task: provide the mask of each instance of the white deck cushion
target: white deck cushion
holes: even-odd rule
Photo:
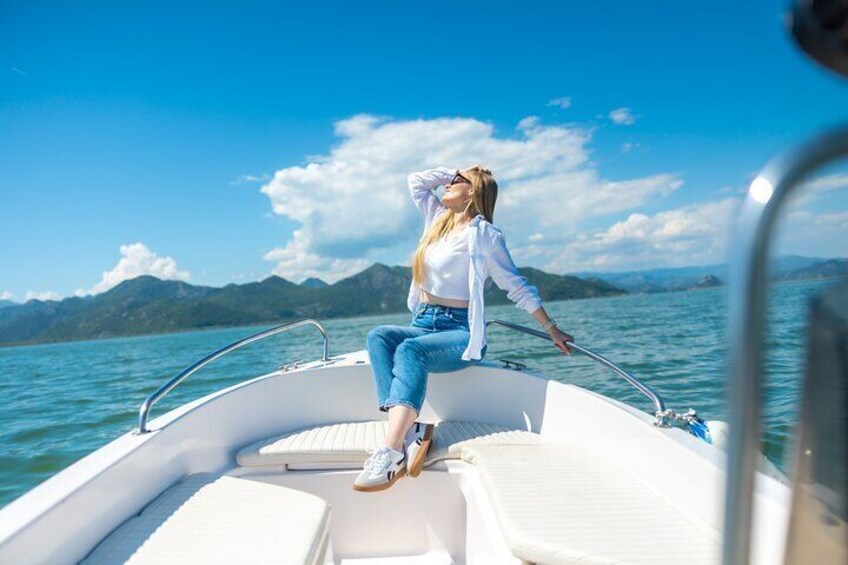
[[[199,472],[163,492],[138,515],[125,522],[101,542],[82,563],[86,564],[143,563],[183,563],[187,564],[236,563],[318,564],[323,562],[329,543],[330,504],[318,497],[302,491],[261,482]]]
[[[237,455],[237,462],[243,466],[289,465],[305,469],[304,464],[343,463],[357,468],[369,457],[368,450],[377,446],[385,436],[389,422],[385,420],[331,424],[299,430],[261,440],[245,447]],[[436,424],[433,442],[424,465],[431,464],[441,459],[458,459],[463,448],[471,445],[497,443],[502,444],[524,444],[540,442],[540,435],[530,432],[492,424],[457,421],[443,421]]]
[[[534,444],[542,441],[540,434],[528,431],[485,423],[461,421],[442,421],[436,427],[432,444],[429,450],[425,466],[441,459],[459,459],[464,448],[480,445],[511,445]]]
[[[258,441],[243,448],[237,455],[237,460],[240,466],[256,466],[285,465],[291,463],[350,463],[358,467],[369,457],[368,450],[377,446],[386,434],[388,421],[381,420],[347,423],[338,423],[302,429]]]
[[[586,449],[576,446],[539,443],[534,445],[477,445],[463,448],[462,459],[477,467],[507,544],[517,557],[534,563],[557,564],[680,564],[719,563],[720,535],[706,524],[674,507],[626,471]]]

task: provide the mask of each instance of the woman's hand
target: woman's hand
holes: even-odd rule
[[[554,342],[557,348],[560,349],[563,354],[570,355],[571,353],[565,342],[573,342],[574,338],[569,334],[564,332],[554,325],[550,330],[548,330],[549,335]]]

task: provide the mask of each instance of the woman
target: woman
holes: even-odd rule
[[[374,450],[354,483],[354,489],[368,492],[386,489],[407,473],[415,478],[420,473],[433,432],[433,425],[415,422],[424,400],[428,373],[455,371],[479,363],[487,350],[483,304],[484,285],[489,275],[515,304],[532,315],[564,354],[570,354],[565,342],[573,340],[572,336],[560,330],[543,309],[538,290],[519,274],[507,249],[502,231],[492,223],[498,187],[490,171],[479,164],[461,171],[442,167],[408,175],[408,185],[414,202],[424,217],[425,227],[412,264],[413,277],[408,296],[408,307],[414,316],[410,326],[381,325],[374,328],[367,335],[366,343],[376,384],[379,410],[389,413],[388,432],[381,445]],[[439,185],[447,186],[444,198],[440,201],[432,192]]]

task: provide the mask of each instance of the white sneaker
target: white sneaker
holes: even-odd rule
[[[407,473],[405,453],[393,449],[385,445],[381,445],[369,451],[372,455],[363,463],[363,470],[357,477],[352,488],[358,491],[371,492],[387,489]]]
[[[407,433],[404,443],[407,461],[408,474],[412,477],[416,477],[420,474],[430,446],[435,426],[432,424],[427,424],[419,422],[414,422]]]

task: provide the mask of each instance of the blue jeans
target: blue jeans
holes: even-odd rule
[[[416,410],[416,416],[420,411],[425,397],[428,373],[452,372],[477,364],[480,360],[465,361],[460,357],[468,345],[470,336],[468,321],[468,309],[421,303],[416,310],[410,326],[380,325],[369,331],[365,340],[376,385],[379,411],[387,412],[390,406],[401,404]],[[481,349],[481,360],[485,356],[487,345]]]

